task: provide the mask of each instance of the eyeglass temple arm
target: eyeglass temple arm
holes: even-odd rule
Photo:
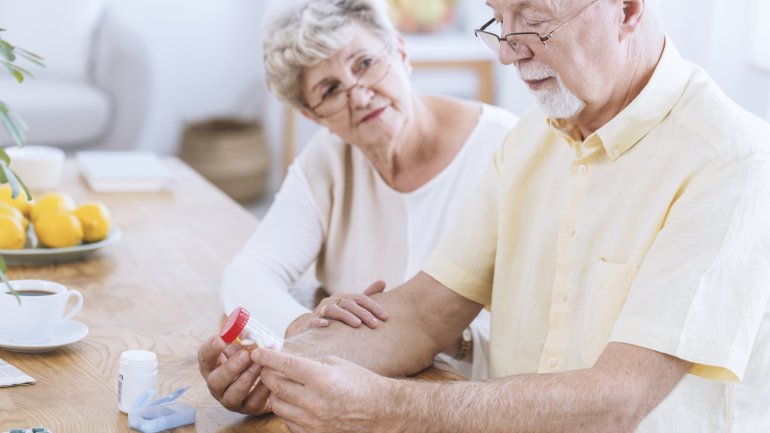
[[[480,31],[485,31],[486,28],[493,24],[496,20],[495,18],[492,18],[482,26],[480,26],[482,27],[476,30]]]

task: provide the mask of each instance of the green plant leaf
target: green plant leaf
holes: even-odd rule
[[[14,111],[9,108],[7,113],[11,120],[17,127],[19,129],[26,135],[29,131],[29,127],[25,121]],[[23,143],[18,147],[23,147],[25,143]]]
[[[22,192],[25,192],[22,187],[14,172],[10,168],[8,164],[4,161],[0,159],[0,170],[3,174],[6,179],[6,181],[11,187],[12,191],[11,198],[14,199],[18,197]]]
[[[11,72],[12,76],[16,79],[18,83],[22,83],[24,79],[24,77],[22,73],[18,70],[16,69],[12,69]]]
[[[24,79],[23,74],[21,74],[21,72],[16,69],[14,65],[6,61],[0,61],[6,68],[12,76],[16,79],[18,83],[22,83]]]
[[[12,172],[16,179],[20,184],[25,194],[28,201],[32,201],[32,196],[28,188],[22,179],[11,169]]]
[[[2,146],[0,146],[0,159],[4,161],[8,164],[10,164],[10,157]]]
[[[16,124],[13,119],[10,115],[9,111],[6,105],[5,109],[0,108],[0,121],[2,121],[4,127],[11,137],[18,145],[23,146],[26,141],[26,136],[23,130],[19,130],[19,125]]]
[[[14,64],[10,64],[10,68],[18,72],[31,78],[34,78],[34,75],[28,70],[19,66]]]
[[[14,53],[14,46],[5,41],[0,40],[0,55],[6,59],[12,62],[16,60],[16,56]]]
[[[45,59],[37,54],[21,48],[15,47],[14,52],[18,54],[26,59],[31,61],[37,64],[42,67],[46,67],[44,63]]]
[[[4,258],[0,255],[0,280],[5,283],[8,288],[7,294],[13,295],[16,299],[19,305],[21,305],[21,299],[18,293],[14,288],[10,282],[7,277],[7,266]]]

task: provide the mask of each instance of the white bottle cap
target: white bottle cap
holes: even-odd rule
[[[158,363],[156,354],[150,351],[140,350],[130,350],[122,352],[121,356],[120,365],[121,370],[127,373],[141,374],[154,373],[157,369]]]

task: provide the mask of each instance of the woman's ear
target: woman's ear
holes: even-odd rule
[[[304,108],[299,109],[299,110],[302,115],[309,120],[317,124],[320,124],[320,120],[316,115],[306,108]]]
[[[411,63],[406,51],[405,41],[401,33],[396,32],[395,43],[395,47],[396,51],[400,56],[405,66],[405,69],[410,75],[412,70]]]

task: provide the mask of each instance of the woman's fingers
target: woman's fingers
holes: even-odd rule
[[[230,357],[226,362],[220,365],[215,369],[209,372],[206,380],[209,390],[214,397],[221,402],[224,395],[229,387],[236,379],[242,373],[251,365],[248,351],[242,351],[235,356]],[[232,400],[233,396],[231,393],[230,397]]]
[[[271,396],[270,390],[259,380],[243,403],[243,408],[242,412],[254,415],[261,415],[272,411],[270,398]]]
[[[381,280],[377,280],[368,287],[363,293],[364,295],[369,296],[384,291],[386,284],[385,282]]]
[[[339,298],[333,303],[329,302],[323,310],[324,312],[324,317],[331,319],[340,321],[352,327],[356,328],[360,327],[362,322],[360,318],[346,308],[348,305],[343,298]],[[356,305],[356,307],[361,308]]]
[[[385,309],[381,305],[371,298],[367,296],[362,295],[354,297],[354,301],[359,305],[370,312],[375,316],[381,320],[386,320],[390,316]]]
[[[312,327],[322,328],[324,327],[328,327],[330,323],[329,324],[329,320],[323,317],[315,317],[313,318],[312,318],[310,323]]]

